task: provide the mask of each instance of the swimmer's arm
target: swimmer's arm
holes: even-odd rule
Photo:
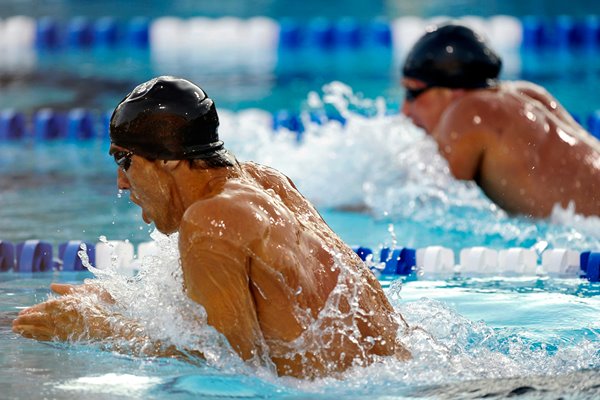
[[[110,349],[130,353],[135,353],[149,356],[172,357],[188,357],[178,351],[174,347],[164,346],[159,342],[153,342],[143,335],[143,329],[135,322],[108,310],[108,306],[114,304],[112,297],[105,291],[93,284],[86,284],[77,286],[66,284],[52,284],[51,289],[62,297],[53,298],[23,310],[19,314],[13,322],[12,330],[24,337],[41,341],[72,341],[105,342],[105,339],[112,339],[110,343]],[[89,294],[85,297],[88,302],[84,307],[80,296],[84,293]],[[97,295],[96,301],[92,302],[89,293]]]
[[[258,320],[249,277],[250,261],[242,250],[243,244],[230,239],[226,236],[240,231],[234,227],[234,223],[223,222],[230,229],[221,236],[203,228],[208,221],[201,220],[208,215],[210,220],[224,221],[223,217],[217,216],[227,212],[221,207],[217,213],[214,209],[201,211],[197,206],[195,210],[188,210],[180,225],[179,247],[186,291],[190,298],[203,306],[206,310],[208,323],[225,336],[234,350],[246,361],[266,353],[262,347],[262,335]],[[240,223],[248,225],[247,230],[251,230],[252,226],[243,221],[249,221],[243,214],[235,216]]]
[[[131,332],[124,330],[120,332],[109,323],[108,319],[115,316],[110,314],[106,308],[115,302],[110,296],[95,285],[83,285],[77,286],[61,284],[52,284],[51,289],[61,296],[35,305],[21,311],[13,323],[13,331],[25,337],[45,341],[57,340],[64,341],[74,340],[79,341],[91,341],[118,336],[128,339],[132,338]],[[121,324],[121,326],[133,327],[133,324]],[[89,293],[97,295],[92,298]],[[83,293],[86,293],[84,301]]]
[[[433,134],[438,144],[440,153],[446,158],[451,172],[455,178],[462,180],[474,180],[479,174],[481,165],[485,151],[485,143],[486,137],[485,132],[476,127],[473,121],[473,114],[469,113],[467,117],[462,110],[457,109],[454,113],[448,115],[440,121]]]

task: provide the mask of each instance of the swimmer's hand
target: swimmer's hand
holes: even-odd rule
[[[153,341],[144,335],[136,321],[126,319],[121,315],[110,311],[110,306],[115,303],[110,294],[97,285],[91,284],[75,285],[55,283],[51,285],[52,291],[61,296],[22,310],[13,322],[12,330],[26,338],[34,339],[42,341],[72,341],[103,342],[108,348],[125,353],[136,353],[148,356],[175,357],[190,360],[194,358],[204,358],[202,354],[194,350],[180,351],[174,346],[163,345],[160,341]],[[89,294],[95,295],[97,301],[91,301]],[[84,297],[88,300],[83,305]]]
[[[59,340],[63,341],[72,340],[94,340],[111,336],[111,330],[106,317],[106,313],[101,305],[86,306],[86,312],[84,316],[80,304],[80,299],[74,296],[62,296],[30,307],[21,311],[18,316],[13,322],[12,331],[28,338],[44,341]]]
[[[76,291],[77,289],[82,287],[83,285],[62,284],[60,283],[53,283],[50,285],[50,289],[57,294],[62,295],[64,295],[72,293]]]
[[[96,285],[90,284],[77,285],[56,283],[52,283],[49,288],[55,293],[62,296],[64,295],[82,293],[94,293],[98,295],[101,300],[109,304],[113,304],[114,300],[110,294]]]

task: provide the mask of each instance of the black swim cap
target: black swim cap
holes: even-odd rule
[[[110,136],[111,142],[145,158],[165,160],[198,159],[213,157],[223,149],[223,142],[219,140],[218,131],[219,120],[214,103],[201,88],[184,79],[167,76],[161,76],[139,85],[121,101],[114,111],[110,121]]]
[[[403,75],[408,78],[414,78],[422,81],[430,87],[465,88],[481,88],[495,85],[502,65],[501,58],[488,46],[483,37],[466,26],[454,24],[429,27],[428,32],[418,40],[407,56],[403,69]]]

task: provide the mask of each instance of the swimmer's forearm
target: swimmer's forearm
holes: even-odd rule
[[[156,357],[175,357],[185,359],[204,357],[197,351],[182,351],[171,345],[167,345],[148,336],[140,324],[117,313],[112,313],[101,303],[83,306],[80,299],[72,295],[66,295],[33,306],[20,312],[18,316],[13,322],[13,331],[27,338],[44,341],[84,342],[95,343],[108,350],[116,351],[125,354]]]
[[[148,357],[168,357],[185,359],[198,358],[205,358],[200,352],[191,350],[181,350],[173,345],[168,345],[161,341],[153,339],[147,334],[142,326],[136,321],[129,319],[122,315],[117,313],[111,313],[106,310],[99,312],[93,307],[84,312],[87,326],[87,332],[89,332],[89,337],[82,339],[99,343],[108,350],[116,351],[120,353]]]

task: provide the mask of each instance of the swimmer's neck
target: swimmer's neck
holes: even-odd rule
[[[176,186],[176,188],[179,192],[184,208],[188,207],[199,200],[215,196],[223,191],[228,181],[241,179],[244,173],[239,166],[211,168],[193,168],[186,164],[182,169],[173,174]]]

